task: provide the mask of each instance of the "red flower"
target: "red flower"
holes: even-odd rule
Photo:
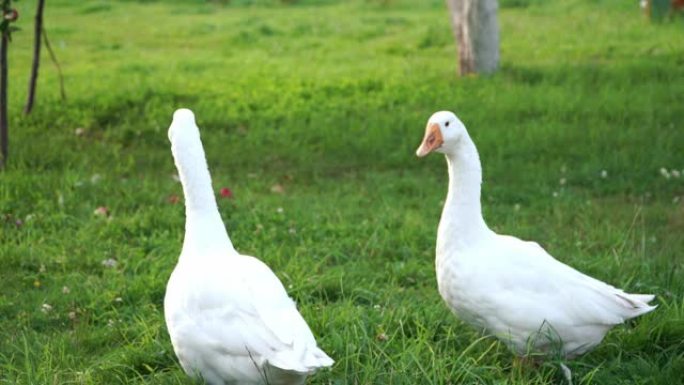
[[[109,209],[105,206],[100,206],[94,210],[94,214],[98,216],[105,216],[105,217],[109,215]]]
[[[224,187],[220,189],[220,195],[225,198],[232,199],[233,197],[233,193],[229,188],[225,187]]]

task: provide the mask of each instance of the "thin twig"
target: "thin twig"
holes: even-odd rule
[[[8,129],[7,106],[7,94],[8,78],[7,55],[9,40],[9,31],[5,30],[0,32],[1,35],[0,40],[0,170],[6,166],[8,158],[8,144],[9,140]]]
[[[53,63],[57,69],[60,82],[60,92],[62,101],[66,101],[67,98],[66,95],[63,76],[61,68],[54,52],[52,49],[48,39],[47,33],[45,28],[43,28],[42,31],[44,42]]]

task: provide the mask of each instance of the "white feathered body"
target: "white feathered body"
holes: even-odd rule
[[[558,354],[570,358],[588,351],[599,343],[610,328],[636,316],[652,311],[655,307],[648,304],[654,295],[630,294],[586,275],[556,260],[536,243],[524,241],[514,237],[496,234],[486,224],[482,216],[481,195],[482,170],[478,152],[465,127],[452,112],[437,112],[429,119],[424,142],[416,153],[423,156],[434,150],[446,154],[449,176],[449,187],[438,230],[436,253],[436,269],[439,292],[449,308],[465,321],[499,338],[519,355],[542,354]]]
[[[555,259],[536,243],[490,232],[474,243],[462,248],[445,246],[438,250],[436,261],[437,279],[440,294],[449,307],[466,322],[498,337],[517,354],[522,356],[539,353],[554,354],[558,353],[569,358],[585,353],[599,344],[609,329],[629,319],[655,309],[646,303],[653,299],[653,295],[635,295],[629,294],[579,272]]]
[[[213,261],[211,265],[197,264],[182,258],[169,280],[165,300],[165,318],[176,354],[184,370],[190,374],[200,374],[209,384],[302,384],[307,375],[319,367],[333,362],[317,346],[313,335],[279,280],[266,265],[253,257],[236,254],[231,256],[217,251],[217,255],[210,257]]]
[[[164,303],[165,319],[174,350],[185,372],[194,377],[202,377],[209,385],[296,385],[304,383],[306,376],[319,368],[332,365],[333,360],[318,348],[312,333],[278,278],[267,266],[256,258],[239,254],[234,248],[221,219],[216,203],[198,129],[191,111],[181,109],[176,112],[169,133],[174,157],[185,195],[186,221],[183,248],[177,264],[168,282]]]

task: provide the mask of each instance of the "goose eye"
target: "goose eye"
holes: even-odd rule
[[[445,124],[446,127],[448,127],[450,123],[449,121],[446,121]]]

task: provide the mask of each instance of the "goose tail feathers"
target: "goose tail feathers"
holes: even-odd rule
[[[656,295],[648,294],[638,294],[620,293],[616,295],[623,301],[625,306],[629,309],[629,312],[625,318],[626,319],[630,319],[652,311],[656,309],[658,305],[650,305],[649,302],[653,301]]]

